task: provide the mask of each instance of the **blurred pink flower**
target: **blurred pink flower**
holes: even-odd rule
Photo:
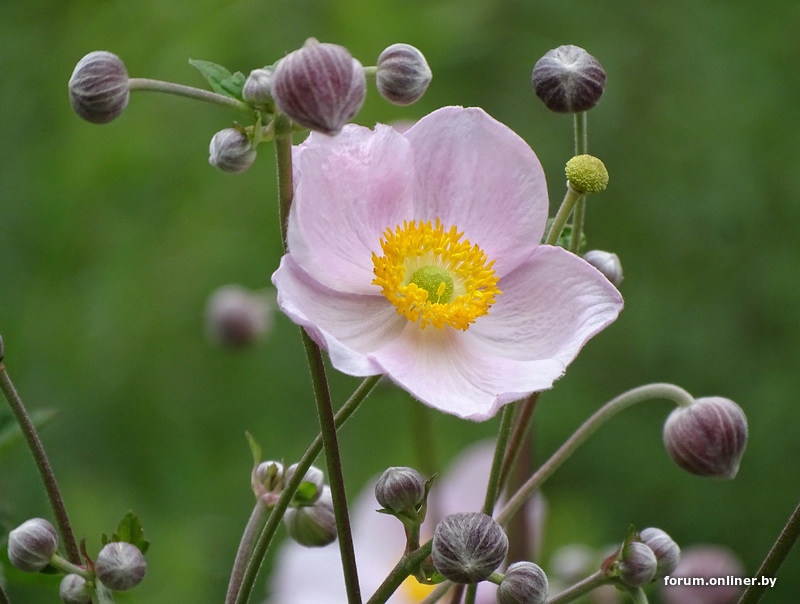
[[[346,600],[339,549],[337,543],[321,548],[305,548],[287,539],[278,550],[270,584],[270,597],[266,604],[339,604]],[[405,543],[403,526],[396,518],[376,512],[381,507],[375,499],[374,489],[377,479],[368,484],[351,507],[352,529],[362,594],[365,600],[372,595],[403,554]],[[427,517],[421,531],[422,544],[431,537],[439,519],[452,513],[477,511],[481,509],[492,461],[494,442],[482,442],[471,446],[462,452],[435,481],[428,500],[429,506]],[[429,587],[420,584],[413,578],[408,578],[389,600],[389,604],[418,604],[433,590]],[[545,509],[543,497],[537,493],[530,501],[526,509],[531,542],[536,549],[541,538]],[[496,585],[486,582],[479,584],[477,604],[496,604]]]
[[[385,374],[421,401],[444,412],[475,420],[488,419],[503,405],[552,386],[587,341],[616,318],[622,307],[622,297],[603,275],[585,261],[559,247],[540,245],[549,211],[544,173],[534,152],[514,132],[477,108],[445,107],[427,116],[403,133],[379,124],[374,131],[350,124],[335,138],[314,133],[294,151],[295,193],[288,226],[288,251],[273,277],[281,309],[329,353],[333,366],[346,374],[361,376]]]

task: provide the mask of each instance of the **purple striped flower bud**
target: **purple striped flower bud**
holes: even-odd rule
[[[396,105],[408,105],[414,103],[422,97],[431,81],[432,73],[422,52],[410,45],[402,43],[398,43],[390,46],[381,53],[377,61],[376,82],[377,89],[383,98]]]
[[[537,61],[532,73],[532,84],[536,94],[551,111],[562,113],[576,113],[588,110],[595,106],[603,94],[606,82],[606,74],[601,65],[596,59],[582,48],[572,45],[563,45],[548,52]]]
[[[92,123],[103,124],[110,122],[121,114],[127,106],[129,99],[128,74],[124,64],[115,54],[105,51],[94,51],[83,57],[76,66],[69,81],[69,94],[72,107],[79,116]]]
[[[457,513],[445,517],[436,527],[432,544],[432,559],[437,570],[446,578],[457,583],[476,583],[487,579],[502,563],[508,551],[508,539],[500,525],[488,515],[481,513]]]

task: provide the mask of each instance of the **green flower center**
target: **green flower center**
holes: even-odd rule
[[[454,283],[449,271],[440,266],[432,265],[427,265],[419,268],[412,274],[409,282],[414,284],[428,292],[427,302],[432,303],[436,303],[447,304],[451,299],[454,292]]]

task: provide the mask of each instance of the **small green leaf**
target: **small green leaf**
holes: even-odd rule
[[[242,92],[246,78],[241,72],[232,73],[224,67],[209,61],[190,59],[189,63],[193,66],[198,69],[208,82],[214,92],[242,101]]]
[[[149,547],[149,541],[145,540],[143,528],[139,519],[132,511],[129,511],[120,522],[115,533],[111,536],[111,541],[118,542],[127,542],[132,544],[139,548],[144,555]],[[105,534],[101,537],[105,545],[107,543]]]
[[[317,497],[317,488],[315,484],[308,481],[303,481],[298,487],[293,497],[293,503],[301,505],[313,505]]]
[[[254,460],[254,467],[257,467],[261,462],[261,456],[262,454],[260,446],[249,432],[245,432],[246,437]]]

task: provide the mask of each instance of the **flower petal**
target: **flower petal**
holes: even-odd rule
[[[328,350],[333,366],[346,374],[360,376],[381,374],[385,372],[368,354],[399,335],[407,323],[406,319],[397,315],[395,307],[382,295],[372,296],[344,293],[332,290],[317,282],[294,262],[293,256],[287,254],[283,258],[279,267],[273,275],[272,280],[278,291],[277,302],[282,311],[296,323],[306,328],[313,339],[324,349]]]
[[[293,205],[290,213],[287,238],[289,251],[299,266],[321,283],[336,290],[354,293],[374,293],[372,251],[380,252],[380,239],[385,230],[412,218],[413,173],[414,167],[411,147],[404,137],[391,127],[379,125],[373,130],[348,124],[336,138],[312,133],[307,141],[295,150],[295,187]]]
[[[567,366],[589,339],[616,319],[623,306],[623,300],[616,288],[598,271],[586,262],[562,248],[542,245],[529,260],[498,282],[498,288],[505,293],[498,296],[488,315],[480,318],[468,331],[469,336],[479,341],[479,345],[486,353],[521,360],[554,359]]]
[[[447,107],[428,114],[404,134],[412,142],[416,169],[415,218],[424,221],[440,218],[445,228],[455,225],[471,243],[479,245],[494,262],[495,273],[501,276],[529,257],[541,240],[547,219],[548,201],[544,172],[534,152],[517,134],[478,108]]]

